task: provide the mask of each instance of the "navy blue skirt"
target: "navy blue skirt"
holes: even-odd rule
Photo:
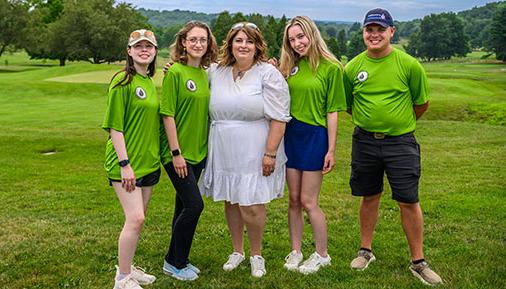
[[[287,124],[284,139],[285,152],[288,159],[286,165],[287,168],[292,168],[304,171],[317,171],[323,169],[324,159],[328,149],[328,137],[327,128],[320,126],[313,126],[297,120],[292,117],[292,120]]]

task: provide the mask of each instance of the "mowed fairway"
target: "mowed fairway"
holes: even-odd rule
[[[8,289],[35,288],[112,288],[117,260],[117,238],[123,224],[123,214],[113,190],[109,187],[103,167],[104,151],[107,134],[100,128],[107,101],[107,82],[119,65],[71,63],[64,67],[53,66],[54,62],[29,61],[23,53],[0,58],[0,195],[0,287]],[[425,253],[428,260],[444,280],[443,288],[506,288],[506,87],[506,65],[484,60],[473,54],[469,58],[426,64],[432,93],[431,107],[419,123],[416,134],[422,149],[422,174],[420,195],[425,221]],[[333,264],[314,275],[306,276],[283,269],[284,258],[290,250],[287,220],[287,196],[268,205],[268,218],[264,241],[267,275],[260,280],[251,278],[248,261],[233,272],[224,272],[221,267],[232,250],[223,213],[223,204],[205,200],[205,209],[201,217],[190,258],[202,271],[198,280],[187,283],[177,281],[163,274],[161,268],[169,239],[175,193],[165,173],[152,198],[134,262],[157,276],[158,280],[148,288],[156,289],[167,288],[420,288],[424,286],[408,271],[409,253],[400,223],[398,205],[391,200],[388,185],[382,201],[379,221],[374,241],[374,249],[377,260],[364,272],[354,272],[348,266],[359,246],[358,199],[351,196],[349,187],[351,134],[353,126],[348,115],[341,113],[335,171],[324,179],[320,201],[328,220],[329,250]],[[303,247],[304,256],[309,256],[314,249],[310,227],[306,225]]]

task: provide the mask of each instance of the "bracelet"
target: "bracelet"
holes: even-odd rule
[[[276,159],[276,154],[274,154],[264,153],[264,156],[267,157],[271,158],[272,159]]]

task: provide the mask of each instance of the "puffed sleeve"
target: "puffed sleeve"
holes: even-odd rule
[[[265,69],[262,78],[262,90],[264,102],[264,114],[267,119],[272,119],[284,122],[290,121],[290,97],[288,85],[286,81],[282,75],[275,67],[270,64],[263,64]]]
[[[211,63],[209,67],[206,70],[208,77],[209,83],[211,83],[212,77],[214,73],[217,69],[218,65],[217,63]]]
[[[108,98],[108,103],[104,119],[102,124],[102,128],[107,131],[112,128],[117,131],[124,132],[124,117],[127,106],[129,95],[129,85],[119,85],[115,86],[123,77],[125,73],[120,73],[112,80],[109,87]]]

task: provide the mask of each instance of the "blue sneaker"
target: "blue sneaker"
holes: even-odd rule
[[[196,274],[200,274],[201,272],[201,270],[195,266],[190,263],[188,263],[187,266],[190,270],[194,271]]]
[[[178,269],[164,260],[163,271],[166,274],[179,280],[184,281],[189,281],[197,279],[198,277],[197,273],[196,273],[187,266],[187,267],[180,269]]]

